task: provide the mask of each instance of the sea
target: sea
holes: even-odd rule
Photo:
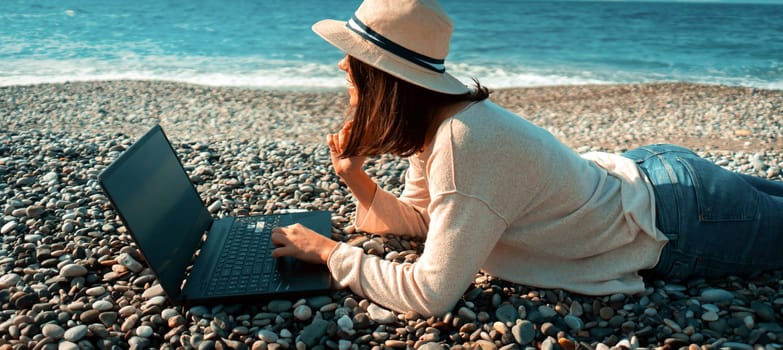
[[[326,18],[348,20],[361,2],[350,0],[1,0],[0,5],[0,86],[73,81],[133,79],[177,81],[218,86],[237,86],[282,89],[320,89],[346,86],[344,75],[335,67],[343,54],[319,38],[309,29],[314,22]],[[783,1],[767,0],[763,3],[692,2],[459,0],[442,0],[441,4],[454,21],[454,32],[446,64],[447,70],[467,83],[473,77],[492,88],[564,85],[664,82],[686,82],[783,89]]]

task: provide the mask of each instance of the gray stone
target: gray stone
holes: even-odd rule
[[[753,154],[755,155],[751,156],[750,161],[755,170],[760,171],[758,172],[765,171],[768,167],[769,166],[764,163],[764,156],[760,154]]]
[[[583,314],[583,308],[580,302],[576,301],[573,301],[569,309],[569,314],[577,317],[581,317]]]
[[[68,341],[77,342],[87,335],[88,327],[85,325],[77,325],[65,331],[63,338]]]
[[[262,329],[257,332],[257,336],[259,339],[268,343],[272,343],[277,342],[278,338],[278,335],[274,332],[270,330],[264,329]]]
[[[580,330],[584,327],[584,323],[580,318],[573,315],[567,315],[564,317],[564,321],[569,328],[575,331],[579,331]]]
[[[127,253],[122,253],[116,257],[118,263],[126,267],[135,273],[139,273],[143,269],[143,265],[136,260]]]
[[[36,218],[40,216],[44,213],[45,209],[45,208],[39,205],[34,205],[26,208],[25,213],[26,216],[30,218]]]
[[[273,300],[271,301],[270,301],[267,307],[270,312],[278,313],[290,310],[292,306],[292,302],[287,300]]]
[[[724,342],[721,346],[721,348],[726,348],[734,350],[754,350],[753,346],[744,343],[734,342]]]
[[[293,314],[295,318],[301,321],[305,321],[311,318],[312,316],[312,311],[310,307],[305,304],[303,304],[298,306],[294,309]]]
[[[209,310],[204,306],[193,306],[195,307],[191,307],[190,310],[189,310],[192,315],[199,317],[201,317],[209,312]]]
[[[315,296],[307,299],[307,303],[312,309],[317,310],[326,305],[332,302],[332,299],[328,296]]]
[[[719,319],[719,315],[716,312],[712,311],[708,311],[704,313],[703,313],[701,317],[703,321],[711,322],[715,321]]]
[[[476,313],[472,310],[468,308],[463,306],[458,311],[458,315],[464,319],[468,321],[474,321],[476,318]]]
[[[43,182],[50,183],[57,183],[59,178],[58,173],[56,172],[47,172],[42,178]]]
[[[495,311],[495,315],[498,320],[505,323],[508,322],[513,323],[519,316],[517,310],[517,308],[512,305],[508,304],[503,304]]]
[[[775,312],[771,305],[763,302],[755,301],[751,301],[751,307],[761,321],[771,322],[775,321]]]
[[[142,325],[136,328],[136,335],[143,338],[148,338],[154,334],[152,327],[146,325]]]
[[[303,329],[300,335],[300,339],[303,343],[309,347],[316,345],[325,334],[330,323],[327,321],[320,319],[314,319],[312,323]]]
[[[348,315],[344,315],[338,319],[337,322],[339,328],[344,331],[347,332],[353,331],[353,327],[354,325],[352,320],[351,319]]]
[[[517,343],[521,345],[526,345],[530,343],[535,337],[536,333],[535,328],[532,322],[525,320],[523,320],[512,327],[511,331],[514,338]]]
[[[210,213],[214,213],[218,212],[221,208],[222,206],[222,202],[219,200],[217,200],[210,204],[207,209]]]
[[[759,327],[765,329],[770,332],[777,333],[783,333],[783,326],[776,322],[762,322],[764,323],[759,323]]]
[[[553,317],[557,315],[557,312],[551,307],[547,305],[540,305],[538,308],[539,313],[544,319]]]
[[[718,302],[729,301],[733,299],[734,295],[730,292],[723,289],[717,288],[709,288],[702,291],[701,296],[701,300],[705,302],[712,303]]]
[[[105,312],[103,312],[99,314],[99,319],[104,325],[109,326],[115,323],[118,318],[118,316],[117,312],[109,311]]]

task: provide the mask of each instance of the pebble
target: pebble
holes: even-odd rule
[[[577,331],[581,330],[584,326],[584,322],[578,317],[571,315],[567,315],[564,317],[564,321],[569,328],[575,331]]]
[[[713,311],[708,311],[704,313],[701,315],[702,320],[710,322],[715,321],[719,319],[719,317],[717,313]]]
[[[147,325],[143,325],[136,328],[136,335],[143,338],[149,338],[154,333],[153,328]]]
[[[18,275],[13,273],[8,273],[8,274],[1,276],[0,277],[0,289],[6,289],[12,286],[15,286],[20,280],[21,282],[21,276]]]
[[[715,288],[709,288],[711,289],[706,289],[701,292],[701,300],[705,302],[714,303],[728,301],[732,300],[735,297],[732,293],[723,289]]]
[[[106,311],[111,310],[115,307],[114,306],[111,302],[104,300],[99,300],[95,302],[94,302],[92,306],[93,309],[100,311]]]
[[[535,327],[531,321],[523,320],[513,326],[511,330],[514,338],[517,343],[521,345],[526,345],[530,343],[534,338],[536,333]]]
[[[77,342],[87,335],[88,329],[86,325],[78,325],[68,329],[64,332],[63,339],[73,342]]]
[[[372,303],[367,307],[367,312],[371,320],[372,320],[379,324],[389,324],[395,322],[396,318],[392,312],[383,308]]]
[[[324,130],[338,130],[345,110],[337,92],[281,92],[160,82],[129,81],[31,85],[1,88],[0,110],[6,111],[4,129],[0,133],[0,329],[2,348],[96,348],[293,349],[434,348],[526,349],[545,346],[564,349],[624,347],[660,348],[666,339],[695,347],[748,349],[751,344],[778,344],[783,338],[780,309],[783,304],[783,276],[780,272],[760,273],[749,279],[688,280],[681,284],[651,280],[642,295],[589,296],[517,285],[480,273],[454,311],[429,318],[413,312],[394,313],[344,289],[302,299],[247,305],[222,304],[184,308],[171,305],[96,182],[97,175],[151,125],[161,122],[168,130],[191,178],[208,207],[216,216],[257,214],[294,209],[333,211],[333,238],[353,242],[383,259],[413,263],[422,251],[423,241],[410,237],[364,234],[352,226],[356,207],[347,188],[333,172],[328,151],[322,140]],[[540,88],[493,92],[493,100],[526,114],[584,151],[621,152],[625,149],[674,135],[697,140],[702,155],[731,170],[781,181],[780,122],[783,93],[756,89],[667,83],[661,84]],[[383,188],[398,196],[408,160],[392,156],[369,157],[364,167]],[[277,343],[256,339],[262,329],[276,335]],[[625,334],[636,334],[636,342],[618,339]]]
[[[87,289],[85,292],[88,296],[97,297],[102,295],[106,292],[106,288],[102,286],[98,286]]]
[[[295,308],[293,313],[295,318],[301,321],[304,321],[309,320],[312,316],[312,311],[310,307],[306,305],[302,304],[304,305],[300,305]]]
[[[354,326],[353,322],[349,316],[345,315],[344,315],[338,319],[337,322],[338,327],[342,330],[348,332],[352,332]]]
[[[15,221],[10,221],[6,223],[0,228],[0,234],[6,235],[7,234],[14,230],[18,227],[18,223]]]
[[[70,341],[63,341],[58,344],[58,350],[78,350],[81,348],[77,344]]]
[[[517,310],[517,308],[512,305],[508,304],[504,304],[497,308],[495,315],[498,320],[502,322],[514,322],[519,316]]]
[[[553,308],[547,305],[542,305],[538,307],[538,311],[541,316],[542,317],[546,319],[554,317],[558,314],[557,313]]]
[[[330,323],[327,321],[320,319],[315,319],[312,323],[304,327],[300,335],[300,339],[306,346],[311,347],[317,344],[320,338],[324,336]]]
[[[85,276],[89,272],[84,266],[76,264],[68,264],[63,266],[60,272],[60,276],[68,278]]]
[[[135,273],[139,273],[145,267],[140,263],[127,253],[122,253],[116,257],[118,263],[126,267],[131,271]]]
[[[268,307],[267,305],[269,311],[274,313],[278,313],[290,310],[292,306],[292,302],[287,300],[274,300],[270,302],[269,301]]]
[[[258,339],[264,341],[268,343],[272,343],[277,342],[278,338],[277,334],[270,330],[264,329],[262,329],[258,331],[257,335]]]
[[[37,205],[32,205],[34,206],[30,206],[25,209],[25,213],[28,218],[36,218],[40,216],[44,213],[45,209],[44,207]]]
[[[65,330],[61,326],[51,323],[47,323],[42,328],[42,334],[47,337],[57,340],[61,339],[65,334]]]
[[[476,313],[472,310],[466,307],[461,307],[458,311],[459,316],[463,318],[468,321],[472,321],[476,319]]]

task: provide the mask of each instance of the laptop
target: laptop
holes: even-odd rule
[[[99,175],[99,183],[116,210],[171,302],[178,305],[242,302],[256,302],[262,299],[290,297],[324,292],[330,289],[331,277],[326,266],[305,263],[293,258],[273,258],[270,253],[274,248],[270,238],[272,228],[299,223],[327,237],[331,237],[331,214],[326,211],[299,212],[255,216],[214,218],[207,209],[160,125],[156,125],[122,154]]]

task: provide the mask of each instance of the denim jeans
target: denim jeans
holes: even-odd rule
[[[659,262],[652,270],[663,278],[682,280],[691,277],[703,277],[710,278],[731,275],[745,275],[762,270],[783,268],[783,183],[728,171],[682,147],[671,145],[660,144],[642,147],[628,151],[622,155],[634,160],[652,183],[656,205],[656,226],[671,240],[664,246]]]

